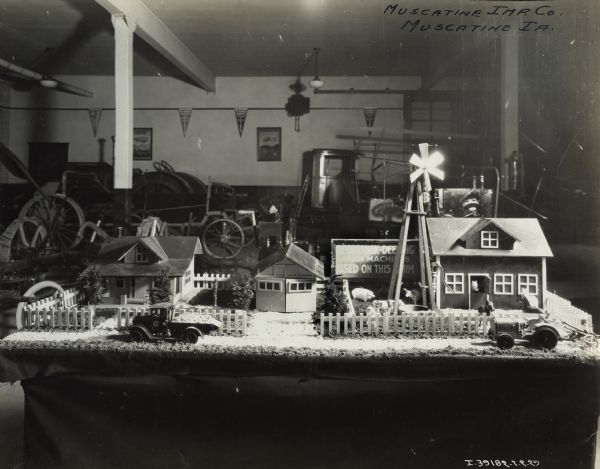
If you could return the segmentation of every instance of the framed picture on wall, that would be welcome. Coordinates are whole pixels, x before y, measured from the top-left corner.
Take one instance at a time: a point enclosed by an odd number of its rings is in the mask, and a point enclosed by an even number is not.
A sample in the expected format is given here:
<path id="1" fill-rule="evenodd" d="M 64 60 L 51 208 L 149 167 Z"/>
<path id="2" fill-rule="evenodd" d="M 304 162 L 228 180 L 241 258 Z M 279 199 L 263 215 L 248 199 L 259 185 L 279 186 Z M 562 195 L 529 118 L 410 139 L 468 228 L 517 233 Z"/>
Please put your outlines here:
<path id="1" fill-rule="evenodd" d="M 152 134 L 152 128 L 133 128 L 133 160 L 152 160 L 152 147 L 153 143 Z"/>
<path id="2" fill-rule="evenodd" d="M 258 161 L 281 161 L 281 127 L 259 127 L 257 130 L 257 157 Z"/>

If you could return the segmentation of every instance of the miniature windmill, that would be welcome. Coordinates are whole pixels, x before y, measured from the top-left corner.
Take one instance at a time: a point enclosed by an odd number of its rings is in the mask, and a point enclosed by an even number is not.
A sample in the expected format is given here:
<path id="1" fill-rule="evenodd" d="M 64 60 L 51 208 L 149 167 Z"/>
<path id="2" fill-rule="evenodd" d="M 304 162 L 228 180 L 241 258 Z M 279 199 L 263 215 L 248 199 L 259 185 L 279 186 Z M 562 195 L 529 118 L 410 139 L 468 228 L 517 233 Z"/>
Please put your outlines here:
<path id="1" fill-rule="evenodd" d="M 442 180 L 444 179 L 444 172 L 437 167 L 443 162 L 443 155 L 437 151 L 429 155 L 429 146 L 426 142 L 418 145 L 421 156 L 413 154 L 409 161 L 416 169 L 410 174 L 410 184 L 408 194 L 406 199 L 403 220 L 392 270 L 392 276 L 388 292 L 388 298 L 394 298 L 394 313 L 397 313 L 402 283 L 406 250 L 411 219 L 416 216 L 417 220 L 421 284 L 423 288 L 422 300 L 423 305 L 427 305 L 427 296 L 431 297 L 431 307 L 435 308 L 432 291 L 433 285 L 431 267 L 429 241 L 425 219 L 426 215 L 423 198 L 423 191 L 428 192 L 432 190 L 431 186 L 430 175 Z M 416 209 L 413 208 L 416 189 Z"/>

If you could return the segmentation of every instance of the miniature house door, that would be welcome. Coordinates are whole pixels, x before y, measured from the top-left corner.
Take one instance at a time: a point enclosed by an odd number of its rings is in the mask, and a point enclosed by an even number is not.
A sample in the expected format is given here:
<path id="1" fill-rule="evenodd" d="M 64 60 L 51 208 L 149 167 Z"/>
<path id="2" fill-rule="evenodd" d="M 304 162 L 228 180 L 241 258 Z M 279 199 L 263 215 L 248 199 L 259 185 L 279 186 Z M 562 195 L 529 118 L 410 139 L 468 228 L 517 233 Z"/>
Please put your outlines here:
<path id="1" fill-rule="evenodd" d="M 491 280 L 489 275 L 485 273 L 470 273 L 468 276 L 469 308 L 470 309 L 476 309 L 485 305 L 486 297 L 490 292 L 490 288 Z"/>

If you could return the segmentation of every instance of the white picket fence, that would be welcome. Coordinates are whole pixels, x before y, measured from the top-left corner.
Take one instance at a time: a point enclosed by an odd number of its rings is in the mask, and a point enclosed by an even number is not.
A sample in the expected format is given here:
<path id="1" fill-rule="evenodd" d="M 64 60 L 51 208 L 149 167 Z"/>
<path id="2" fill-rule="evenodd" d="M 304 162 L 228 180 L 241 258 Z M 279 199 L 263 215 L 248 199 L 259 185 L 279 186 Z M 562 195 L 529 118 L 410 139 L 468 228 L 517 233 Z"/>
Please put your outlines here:
<path id="1" fill-rule="evenodd" d="M 226 334 L 246 334 L 247 326 L 247 312 L 242 310 L 228 310 L 217 308 L 181 307 L 176 306 L 174 313 L 175 319 L 184 314 L 192 313 L 211 317 L 222 322 L 222 327 L 220 332 Z M 117 307 L 116 320 L 117 318 L 117 330 L 125 327 L 129 327 L 134 317 L 141 315 L 149 315 L 149 306 L 142 307 Z"/>
<path id="2" fill-rule="evenodd" d="M 75 288 L 65 290 L 63 295 L 49 297 L 30 303 L 26 307 L 26 309 L 36 310 L 54 308 L 69 308 L 77 306 L 81 298 L 81 296 Z"/>
<path id="3" fill-rule="evenodd" d="M 331 335 L 364 335 L 385 334 L 413 336 L 421 335 L 438 336 L 483 336 L 487 334 L 490 319 L 488 315 L 472 311 L 467 311 L 459 313 L 449 312 L 436 312 L 426 311 L 422 312 L 401 312 L 397 314 L 368 315 L 364 314 L 345 316 L 337 314 L 333 315 L 320 314 L 320 336 Z"/>
<path id="4" fill-rule="evenodd" d="M 206 272 L 202 274 L 196 274 L 193 278 L 194 284 L 194 288 L 203 289 L 213 289 L 215 282 L 223 282 L 229 280 L 232 276 L 229 274 L 210 274 Z"/>
<path id="5" fill-rule="evenodd" d="M 52 306 L 48 307 L 41 307 L 36 309 L 27 307 L 25 311 L 24 324 L 24 328 L 29 329 L 83 329 L 92 330 L 93 326 L 94 308 L 90 307 L 79 308 L 75 307 L 59 307 Z"/>
<path id="6" fill-rule="evenodd" d="M 545 309 L 550 313 L 551 317 L 565 322 L 570 325 L 589 332 L 593 332 L 593 325 L 592 316 L 584 311 L 572 305 L 570 301 L 556 294 L 546 290 L 545 303 Z"/>

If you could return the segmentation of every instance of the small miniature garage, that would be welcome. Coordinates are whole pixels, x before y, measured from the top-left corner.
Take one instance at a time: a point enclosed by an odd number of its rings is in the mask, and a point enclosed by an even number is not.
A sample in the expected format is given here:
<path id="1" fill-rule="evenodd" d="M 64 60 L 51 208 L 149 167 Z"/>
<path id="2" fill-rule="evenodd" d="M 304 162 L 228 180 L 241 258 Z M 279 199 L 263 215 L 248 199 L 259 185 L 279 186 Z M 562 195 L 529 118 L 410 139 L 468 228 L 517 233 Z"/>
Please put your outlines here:
<path id="1" fill-rule="evenodd" d="M 483 306 L 488 295 L 496 307 L 508 309 L 520 309 L 516 295 L 524 291 L 531 296 L 536 297 L 540 306 L 544 304 L 546 287 L 546 259 L 553 256 L 537 219 L 515 218 L 427 218 L 427 224 L 430 235 L 432 251 L 437 263 L 442 267 L 443 276 L 439 278 L 437 287 L 441 293 L 437 295 L 438 307 L 445 308 L 476 309 Z"/>
<path id="2" fill-rule="evenodd" d="M 324 266 L 322 262 L 294 244 L 290 244 L 262 259 L 259 264 L 259 272 L 256 278 L 257 289 L 256 294 L 257 309 L 264 311 L 289 312 L 312 312 L 316 310 L 317 282 L 324 280 Z"/>

